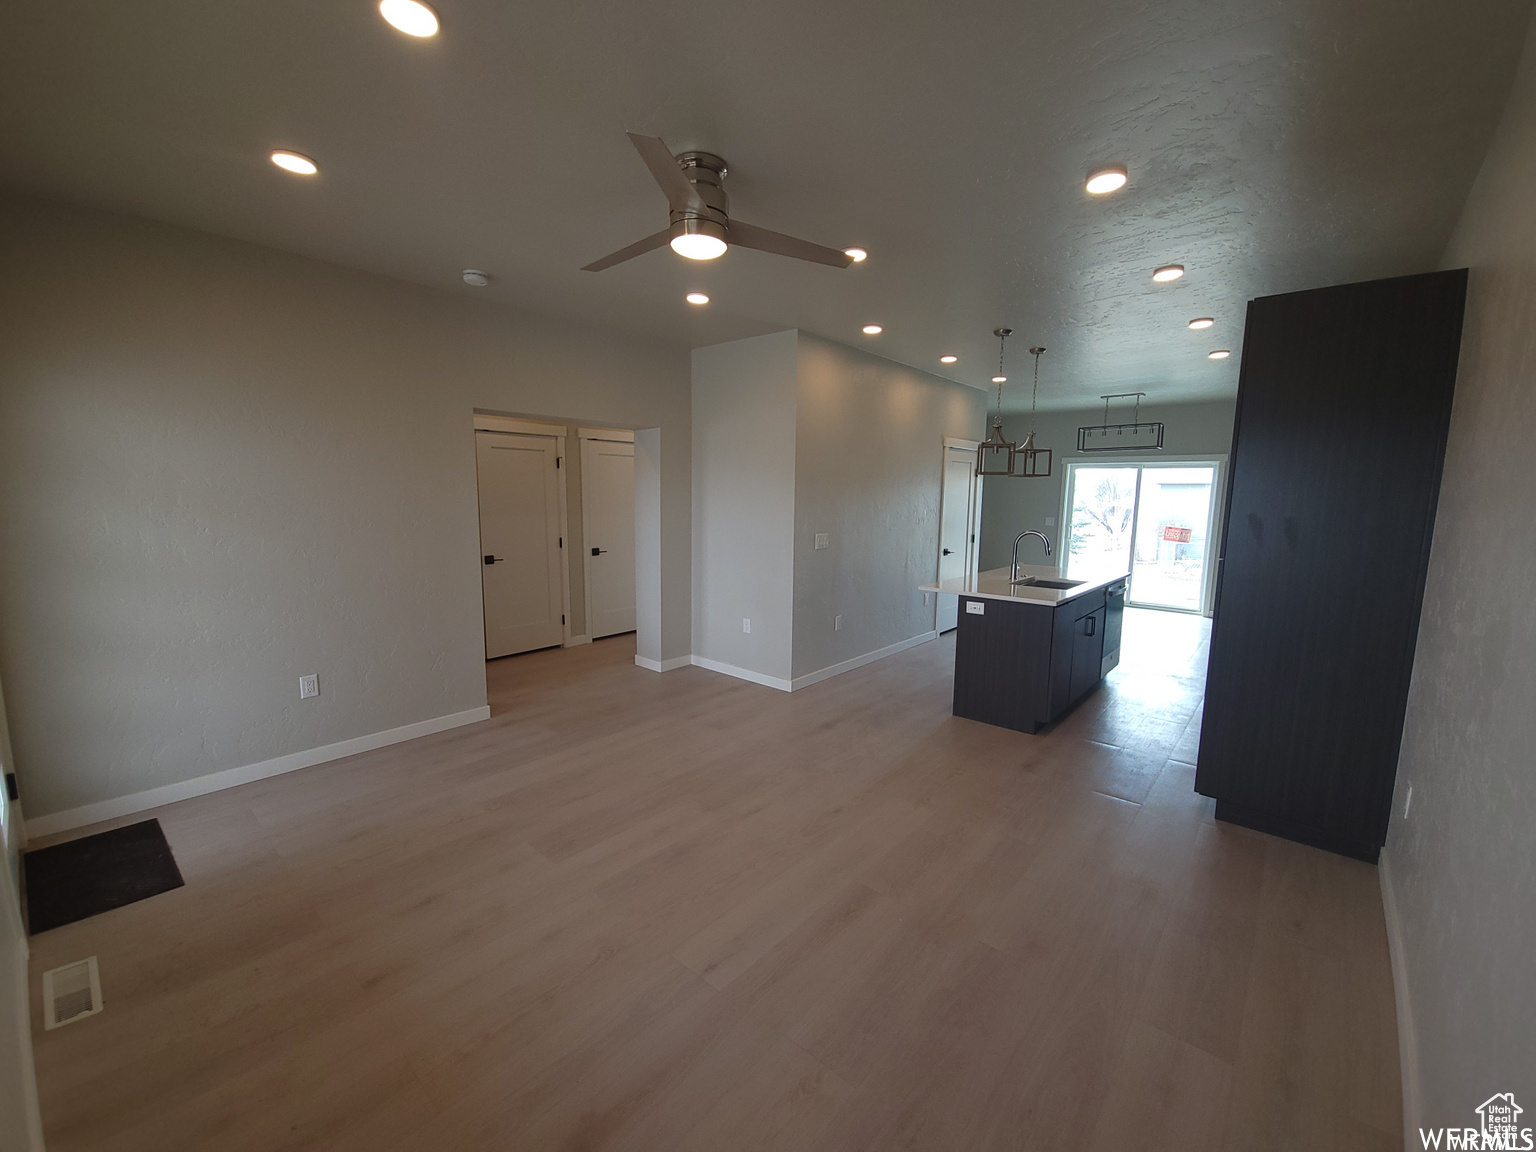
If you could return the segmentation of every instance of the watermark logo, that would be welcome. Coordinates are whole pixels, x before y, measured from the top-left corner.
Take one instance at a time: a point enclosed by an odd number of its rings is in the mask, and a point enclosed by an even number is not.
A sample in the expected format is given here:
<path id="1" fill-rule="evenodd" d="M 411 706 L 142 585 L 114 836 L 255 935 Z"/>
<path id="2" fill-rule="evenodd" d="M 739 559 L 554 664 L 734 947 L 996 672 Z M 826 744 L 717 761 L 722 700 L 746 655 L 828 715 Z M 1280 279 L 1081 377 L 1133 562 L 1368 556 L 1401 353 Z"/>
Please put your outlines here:
<path id="1" fill-rule="evenodd" d="M 1418 1129 L 1424 1149 L 1482 1152 L 1486 1150 L 1517 1150 L 1527 1152 L 1536 1148 L 1531 1128 L 1519 1126 L 1523 1109 L 1515 1102 L 1512 1093 L 1495 1094 L 1475 1109 L 1479 1118 L 1480 1128 L 1460 1128 Z"/>

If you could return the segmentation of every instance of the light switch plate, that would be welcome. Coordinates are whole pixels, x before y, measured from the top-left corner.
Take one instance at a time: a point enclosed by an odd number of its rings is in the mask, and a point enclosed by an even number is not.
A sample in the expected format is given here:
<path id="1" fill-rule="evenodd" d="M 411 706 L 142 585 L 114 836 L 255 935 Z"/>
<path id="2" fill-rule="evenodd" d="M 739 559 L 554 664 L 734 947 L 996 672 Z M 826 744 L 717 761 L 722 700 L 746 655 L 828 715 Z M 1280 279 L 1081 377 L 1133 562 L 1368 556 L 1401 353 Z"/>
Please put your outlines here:
<path id="1" fill-rule="evenodd" d="M 1047 517 L 1045 520 L 1045 524 L 1047 527 L 1051 527 L 1055 526 L 1055 517 Z"/>
<path id="2" fill-rule="evenodd" d="M 830 544 L 830 533 L 816 533 L 814 539 L 814 549 L 819 550 L 829 548 Z"/>
<path id="3" fill-rule="evenodd" d="M 842 622 L 843 618 L 841 614 L 834 617 L 834 631 L 840 631 L 842 627 Z"/>
<path id="4" fill-rule="evenodd" d="M 974 600 L 972 601 L 967 601 L 965 606 L 967 614 L 976 614 L 980 615 L 985 613 L 985 606 L 983 602 Z"/>

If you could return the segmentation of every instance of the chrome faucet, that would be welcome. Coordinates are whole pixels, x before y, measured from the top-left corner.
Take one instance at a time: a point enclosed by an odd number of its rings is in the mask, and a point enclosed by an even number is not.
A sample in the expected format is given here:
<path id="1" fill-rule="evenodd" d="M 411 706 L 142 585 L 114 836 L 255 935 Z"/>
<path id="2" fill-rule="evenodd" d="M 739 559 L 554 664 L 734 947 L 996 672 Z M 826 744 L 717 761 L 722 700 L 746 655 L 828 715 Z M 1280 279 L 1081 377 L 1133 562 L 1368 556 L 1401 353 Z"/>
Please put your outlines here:
<path id="1" fill-rule="evenodd" d="M 1018 552 L 1020 543 L 1025 537 L 1033 535 L 1039 537 L 1043 544 L 1045 556 L 1049 558 L 1052 554 L 1052 546 L 1047 536 L 1038 530 L 1026 530 L 1018 535 L 1014 541 L 1011 574 L 1011 582 L 1017 582 L 1019 578 L 1019 569 Z"/>

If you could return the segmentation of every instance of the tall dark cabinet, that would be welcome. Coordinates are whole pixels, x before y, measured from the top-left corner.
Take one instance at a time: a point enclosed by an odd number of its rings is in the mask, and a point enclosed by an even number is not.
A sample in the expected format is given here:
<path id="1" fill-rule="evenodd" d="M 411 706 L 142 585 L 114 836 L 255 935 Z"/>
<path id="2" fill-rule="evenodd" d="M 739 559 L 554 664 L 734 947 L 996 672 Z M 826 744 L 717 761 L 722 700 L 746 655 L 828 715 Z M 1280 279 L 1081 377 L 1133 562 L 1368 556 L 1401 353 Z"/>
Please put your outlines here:
<path id="1" fill-rule="evenodd" d="M 1465 269 L 1258 298 L 1249 304 L 1195 789 L 1216 799 L 1216 817 L 1372 862 L 1385 841 L 1456 374 L 1466 283 Z"/>

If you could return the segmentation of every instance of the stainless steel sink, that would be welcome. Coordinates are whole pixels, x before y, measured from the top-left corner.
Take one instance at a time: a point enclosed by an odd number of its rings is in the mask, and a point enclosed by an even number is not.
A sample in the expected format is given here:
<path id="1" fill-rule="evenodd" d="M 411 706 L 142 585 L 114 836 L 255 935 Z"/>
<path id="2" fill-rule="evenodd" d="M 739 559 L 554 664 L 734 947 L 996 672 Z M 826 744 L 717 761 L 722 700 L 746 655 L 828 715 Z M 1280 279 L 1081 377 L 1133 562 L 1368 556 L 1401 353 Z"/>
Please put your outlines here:
<path id="1" fill-rule="evenodd" d="M 1085 581 L 1067 581 L 1030 577 L 1023 577 L 1010 582 L 1015 586 L 1029 586 L 1057 590 L 1067 590 L 1081 585 Z"/>

